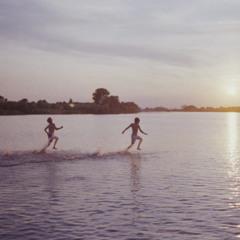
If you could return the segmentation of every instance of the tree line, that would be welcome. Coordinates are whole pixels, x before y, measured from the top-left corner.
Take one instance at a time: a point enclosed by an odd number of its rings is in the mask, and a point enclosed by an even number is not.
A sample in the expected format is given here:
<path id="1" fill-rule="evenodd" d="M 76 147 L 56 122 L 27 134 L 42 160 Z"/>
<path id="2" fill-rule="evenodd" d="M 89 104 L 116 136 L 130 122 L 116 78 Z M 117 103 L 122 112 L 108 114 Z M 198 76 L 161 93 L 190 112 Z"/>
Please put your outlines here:
<path id="1" fill-rule="evenodd" d="M 240 112 L 240 107 L 219 107 L 215 108 L 211 107 L 201 107 L 199 108 L 193 105 L 184 105 L 179 109 L 171 109 L 163 107 L 147 108 L 141 109 L 136 103 L 132 102 L 120 102 L 118 96 L 109 95 L 111 94 L 107 89 L 103 88 L 97 88 L 92 95 L 93 102 L 82 103 L 80 102 L 75 102 L 71 99 L 67 102 L 48 103 L 46 100 L 40 100 L 36 102 L 30 102 L 25 98 L 19 101 L 10 101 L 6 98 L 0 95 L 0 115 L 8 115 L 31 114 L 115 114 L 128 113 L 149 112 L 161 112 L 165 111 L 170 112 Z"/>
<path id="2" fill-rule="evenodd" d="M 193 105 L 183 105 L 180 109 L 174 108 L 176 109 L 170 109 L 162 107 L 148 108 L 143 109 L 142 111 L 145 112 L 161 112 L 165 111 L 170 112 L 240 112 L 240 106 L 224 107 L 220 106 L 222 107 L 213 108 L 215 107 L 201 107 L 199 108 Z"/>
<path id="3" fill-rule="evenodd" d="M 98 88 L 92 95 L 93 102 L 82 103 L 80 102 L 75 102 L 71 99 L 67 102 L 48 103 L 46 100 L 40 100 L 36 102 L 30 102 L 25 98 L 19 101 L 10 101 L 6 98 L 0 95 L 0 115 L 7 115 L 30 114 L 110 114 L 133 113 L 137 113 L 141 111 L 141 110 L 137 104 L 133 102 L 120 102 L 118 96 L 112 96 L 108 90 L 104 88 Z"/>

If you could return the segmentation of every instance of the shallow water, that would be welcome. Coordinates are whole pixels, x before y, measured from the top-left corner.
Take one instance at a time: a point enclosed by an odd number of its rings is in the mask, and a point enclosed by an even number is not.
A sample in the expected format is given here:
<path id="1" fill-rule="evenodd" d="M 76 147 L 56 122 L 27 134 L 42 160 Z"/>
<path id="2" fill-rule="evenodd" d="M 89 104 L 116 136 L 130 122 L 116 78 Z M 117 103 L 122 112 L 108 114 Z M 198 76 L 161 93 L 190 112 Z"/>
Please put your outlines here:
<path id="1" fill-rule="evenodd" d="M 236 113 L 150 113 L 136 115 L 141 118 L 140 127 L 149 134 L 143 135 L 142 152 L 134 149 L 130 152 L 124 151 L 130 143 L 130 129 L 122 136 L 121 131 L 132 122 L 135 115 L 55 115 L 53 119 L 57 126 L 63 125 L 64 129 L 55 132 L 59 139 L 57 152 L 50 148 L 45 154 L 38 153 L 47 141 L 43 130 L 47 124 L 45 119 L 49 116 L 0 116 L 0 188 L 1 192 L 0 205 L 0 239 L 120 239 L 238 239 L 240 235 L 240 168 L 239 134 L 240 114 Z"/>

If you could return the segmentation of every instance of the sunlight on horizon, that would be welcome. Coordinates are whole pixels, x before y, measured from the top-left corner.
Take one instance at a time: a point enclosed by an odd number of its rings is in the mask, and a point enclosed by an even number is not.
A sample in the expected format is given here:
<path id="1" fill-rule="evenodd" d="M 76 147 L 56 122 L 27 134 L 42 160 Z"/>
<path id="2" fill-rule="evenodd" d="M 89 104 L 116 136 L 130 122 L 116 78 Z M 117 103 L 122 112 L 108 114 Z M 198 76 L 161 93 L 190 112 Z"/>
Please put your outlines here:
<path id="1" fill-rule="evenodd" d="M 229 95 L 236 95 L 237 93 L 237 87 L 233 86 L 229 86 L 231 87 L 228 87 L 227 91 Z"/>

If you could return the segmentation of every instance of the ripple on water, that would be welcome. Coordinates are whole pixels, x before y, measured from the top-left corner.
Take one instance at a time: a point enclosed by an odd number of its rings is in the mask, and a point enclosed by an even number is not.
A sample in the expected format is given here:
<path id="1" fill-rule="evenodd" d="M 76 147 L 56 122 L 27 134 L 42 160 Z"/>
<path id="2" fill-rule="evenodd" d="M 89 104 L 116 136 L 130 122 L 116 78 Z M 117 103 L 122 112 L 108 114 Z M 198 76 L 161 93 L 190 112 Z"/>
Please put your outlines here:
<path id="1" fill-rule="evenodd" d="M 148 121 L 151 132 L 148 137 L 144 138 L 145 151 L 128 153 L 119 151 L 90 151 L 90 146 L 86 152 L 60 151 L 43 154 L 27 151 L 0 152 L 0 188 L 1 192 L 0 205 L 1 210 L 0 221 L 0 239 L 85 239 L 89 240 L 110 239 L 126 240 L 137 239 L 157 240 L 162 239 L 235 239 L 240 237 L 239 219 L 240 193 L 238 150 L 239 142 L 236 129 L 240 121 L 237 115 L 233 125 L 225 115 L 206 115 L 190 114 L 184 115 L 160 114 L 151 119 L 148 115 L 142 115 Z M 89 134 L 83 138 L 88 139 L 91 146 L 91 138 Z M 231 126 L 236 126 L 235 130 L 231 130 Z M 80 138 L 77 134 L 73 139 Z M 107 138 L 108 143 L 112 142 Z M 229 125 L 229 129 L 224 128 Z"/>

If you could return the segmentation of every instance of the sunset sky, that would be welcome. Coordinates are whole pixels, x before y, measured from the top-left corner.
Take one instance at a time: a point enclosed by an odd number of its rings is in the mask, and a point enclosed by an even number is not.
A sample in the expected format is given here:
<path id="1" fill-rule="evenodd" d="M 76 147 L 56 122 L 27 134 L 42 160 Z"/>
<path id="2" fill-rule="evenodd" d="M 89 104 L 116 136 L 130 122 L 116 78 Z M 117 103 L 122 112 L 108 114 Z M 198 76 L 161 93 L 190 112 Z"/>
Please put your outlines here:
<path id="1" fill-rule="evenodd" d="M 20 100 L 26 97 L 30 102 L 44 99 L 50 102 L 67 101 L 71 98 L 78 102 L 92 102 L 92 94 L 96 88 L 107 88 L 111 94 L 119 96 L 121 102 L 133 101 L 141 107 L 179 107 L 192 104 L 198 107 L 205 106 L 240 106 L 240 0 L 234 0 L 97 0 L 0 0 L 0 95 L 12 100 Z"/>

